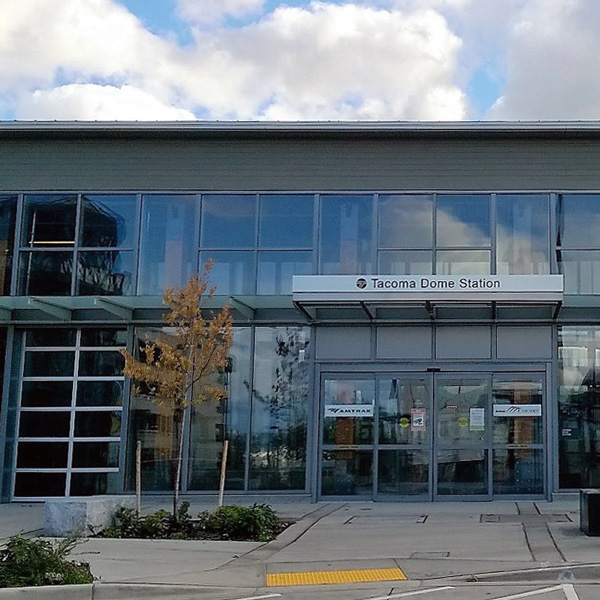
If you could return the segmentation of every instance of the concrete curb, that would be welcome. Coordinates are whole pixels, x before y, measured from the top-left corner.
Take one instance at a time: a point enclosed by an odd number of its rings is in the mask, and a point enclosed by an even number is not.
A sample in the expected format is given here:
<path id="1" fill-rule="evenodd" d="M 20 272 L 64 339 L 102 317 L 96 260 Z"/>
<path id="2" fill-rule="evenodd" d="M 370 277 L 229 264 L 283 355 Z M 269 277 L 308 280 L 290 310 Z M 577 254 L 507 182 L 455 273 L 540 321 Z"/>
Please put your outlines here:
<path id="1" fill-rule="evenodd" d="M 190 598 L 190 594 L 195 594 L 207 589 L 207 586 L 195 585 L 139 584 L 113 583 L 96 583 L 92 584 L 59 586 L 51 586 L 8 588 L 0 589 L 0 600 L 116 600 L 120 600 L 124 598 L 149 599 L 159 598 L 164 599 Z M 220 591 L 217 587 L 209 586 L 211 591 Z M 257 588 L 250 588 L 248 593 L 252 593 Z M 227 588 L 222 588 L 224 592 Z M 245 593 L 244 589 L 240 590 Z"/>
<path id="2" fill-rule="evenodd" d="M 64 585 L 14 588 L 8 588 L 0 589 L 0 600 L 14 599 L 51 600 L 91 600 L 93 597 L 93 590 L 94 584 L 84 584 L 82 585 Z"/>

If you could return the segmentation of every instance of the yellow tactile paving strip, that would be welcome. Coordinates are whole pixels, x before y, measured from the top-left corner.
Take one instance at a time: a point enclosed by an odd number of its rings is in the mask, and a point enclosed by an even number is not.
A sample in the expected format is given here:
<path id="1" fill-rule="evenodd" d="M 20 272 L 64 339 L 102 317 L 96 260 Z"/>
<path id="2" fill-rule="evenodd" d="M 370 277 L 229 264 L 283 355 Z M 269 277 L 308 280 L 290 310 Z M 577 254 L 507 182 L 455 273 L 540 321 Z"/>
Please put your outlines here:
<path id="1" fill-rule="evenodd" d="M 383 569 L 373 569 L 330 571 L 302 572 L 267 574 L 267 587 L 293 586 L 328 584 L 353 583 L 386 581 L 399 580 L 406 580 L 407 578 L 400 568 L 387 568 Z"/>

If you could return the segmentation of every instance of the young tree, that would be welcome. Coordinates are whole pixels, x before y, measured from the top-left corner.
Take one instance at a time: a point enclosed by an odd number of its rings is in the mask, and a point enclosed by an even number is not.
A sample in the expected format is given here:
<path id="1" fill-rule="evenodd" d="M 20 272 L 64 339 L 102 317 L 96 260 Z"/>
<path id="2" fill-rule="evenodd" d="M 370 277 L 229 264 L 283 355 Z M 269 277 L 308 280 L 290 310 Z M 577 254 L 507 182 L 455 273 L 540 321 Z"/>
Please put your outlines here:
<path id="1" fill-rule="evenodd" d="M 167 288 L 164 295 L 165 302 L 171 309 L 164 317 L 166 324 L 175 330 L 169 338 L 159 338 L 154 341 L 146 341 L 140 351 L 139 360 L 124 349 L 122 353 L 125 359 L 124 375 L 133 379 L 134 393 L 147 399 L 159 406 L 166 406 L 172 414 L 175 435 L 174 452 L 176 466 L 175 471 L 173 497 L 173 519 L 177 518 L 182 471 L 184 420 L 185 411 L 193 405 L 206 401 L 216 401 L 227 396 L 227 391 L 218 381 L 218 374 L 227 367 L 229 353 L 233 340 L 231 313 L 228 304 L 208 319 L 203 316 L 203 301 L 212 298 L 216 290 L 215 285 L 209 288 L 208 279 L 212 265 L 211 261 L 205 265 L 202 273 L 192 277 L 184 288 Z"/>

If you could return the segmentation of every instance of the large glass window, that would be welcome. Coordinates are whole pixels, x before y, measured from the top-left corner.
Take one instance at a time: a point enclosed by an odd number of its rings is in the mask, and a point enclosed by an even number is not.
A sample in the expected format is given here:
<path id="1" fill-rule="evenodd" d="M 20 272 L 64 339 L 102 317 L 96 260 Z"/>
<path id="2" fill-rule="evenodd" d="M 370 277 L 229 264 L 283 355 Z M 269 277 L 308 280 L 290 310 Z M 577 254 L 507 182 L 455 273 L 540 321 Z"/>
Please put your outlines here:
<path id="1" fill-rule="evenodd" d="M 364 196 L 341 196 L 321 196 L 320 237 L 320 273 L 325 274 L 368 274 L 372 272 L 372 223 L 373 199 L 372 195 Z"/>
<path id="2" fill-rule="evenodd" d="M 27 331 L 21 387 L 17 448 L 17 465 L 13 495 L 17 498 L 28 498 L 44 496 L 76 496 L 118 492 L 122 401 L 124 379 L 122 375 L 123 361 L 119 351 L 125 330 L 105 329 L 39 329 Z"/>
<path id="3" fill-rule="evenodd" d="M 490 247 L 490 195 L 482 195 L 470 194 L 468 195 L 438 195 L 436 202 L 436 242 L 438 247 Z"/>
<path id="4" fill-rule="evenodd" d="M 547 195 L 498 195 L 496 199 L 497 207 L 497 274 L 544 274 L 549 273 L 549 211 Z"/>
<path id="5" fill-rule="evenodd" d="M 257 327 L 254 357 L 254 385 L 252 397 L 252 410 L 250 464 L 250 488 L 256 490 L 305 489 L 309 369 L 309 330 L 299 327 Z"/>
<path id="6" fill-rule="evenodd" d="M 196 254 L 193 241 L 195 237 L 194 232 L 196 197 L 192 195 L 144 195 L 143 200 L 142 227 L 142 237 L 138 294 L 143 295 L 162 295 L 167 286 L 183 286 L 196 267 Z"/>
<path id="7" fill-rule="evenodd" d="M 260 215 L 259 226 L 260 230 L 259 247 L 266 249 L 312 249 L 313 229 L 314 195 L 262 195 L 260 199 Z"/>
<path id="8" fill-rule="evenodd" d="M 597 234 L 600 223 L 600 195 L 586 194 L 567 194 L 559 196 L 557 207 L 558 212 L 557 259 L 559 271 L 565 276 L 565 294 L 592 295 L 600 295 L 600 239 Z"/>
<path id="9" fill-rule="evenodd" d="M 201 244 L 203 248 L 221 249 L 254 248 L 256 243 L 255 235 L 256 229 L 256 195 L 220 195 L 204 195 L 202 199 L 201 234 Z"/>
<path id="10" fill-rule="evenodd" d="M 393 249 L 429 249 L 432 245 L 433 221 L 433 195 L 381 195 L 379 199 L 379 247 Z"/>
<path id="11" fill-rule="evenodd" d="M 23 224 L 19 265 L 19 295 L 129 295 L 133 293 L 134 267 L 134 246 L 136 242 L 136 195 L 83 195 L 79 201 L 77 195 L 25 195 Z M 78 212 L 81 216 L 79 226 L 77 222 Z M 119 248 L 110 251 L 105 248 Z"/>
<path id="12" fill-rule="evenodd" d="M 4 295 L 10 295 L 10 290 L 14 244 L 16 210 L 17 198 L 13 195 L 6 195 L 0 194 L 0 293 Z"/>
<path id="13" fill-rule="evenodd" d="M 558 425 L 559 445 L 559 488 L 576 489 L 600 486 L 600 327 L 563 326 L 559 328 L 559 421 Z"/>

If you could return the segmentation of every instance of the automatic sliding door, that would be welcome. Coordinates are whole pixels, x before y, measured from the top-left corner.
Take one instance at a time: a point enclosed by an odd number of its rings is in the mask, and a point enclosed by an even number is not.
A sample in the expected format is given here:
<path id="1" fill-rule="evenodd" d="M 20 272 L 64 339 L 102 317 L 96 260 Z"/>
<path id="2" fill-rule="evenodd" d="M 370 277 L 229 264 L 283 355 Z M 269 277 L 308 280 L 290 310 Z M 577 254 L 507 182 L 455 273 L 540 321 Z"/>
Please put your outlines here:
<path id="1" fill-rule="evenodd" d="M 435 392 L 436 398 L 436 462 L 437 486 L 436 493 L 438 497 L 449 497 L 462 496 L 474 499 L 487 499 L 491 497 L 489 468 L 490 452 L 489 416 L 490 396 L 490 378 L 455 375 L 451 377 L 440 376 L 436 378 Z"/>
<path id="2" fill-rule="evenodd" d="M 321 496 L 360 496 L 372 498 L 373 492 L 373 467 L 375 396 L 375 382 L 373 377 L 356 378 L 346 375 L 325 375 L 322 379 L 322 446 L 321 469 Z"/>
<path id="3" fill-rule="evenodd" d="M 415 496 L 430 498 L 431 430 L 431 405 L 432 389 L 430 377 L 382 376 L 378 381 L 378 489 L 378 495 Z"/>
<path id="4" fill-rule="evenodd" d="M 495 495 L 541 495 L 544 491 L 544 478 L 545 462 L 544 457 L 543 378 L 542 374 L 511 374 L 509 375 L 494 375 L 492 388 L 493 404 L 493 491 Z"/>

